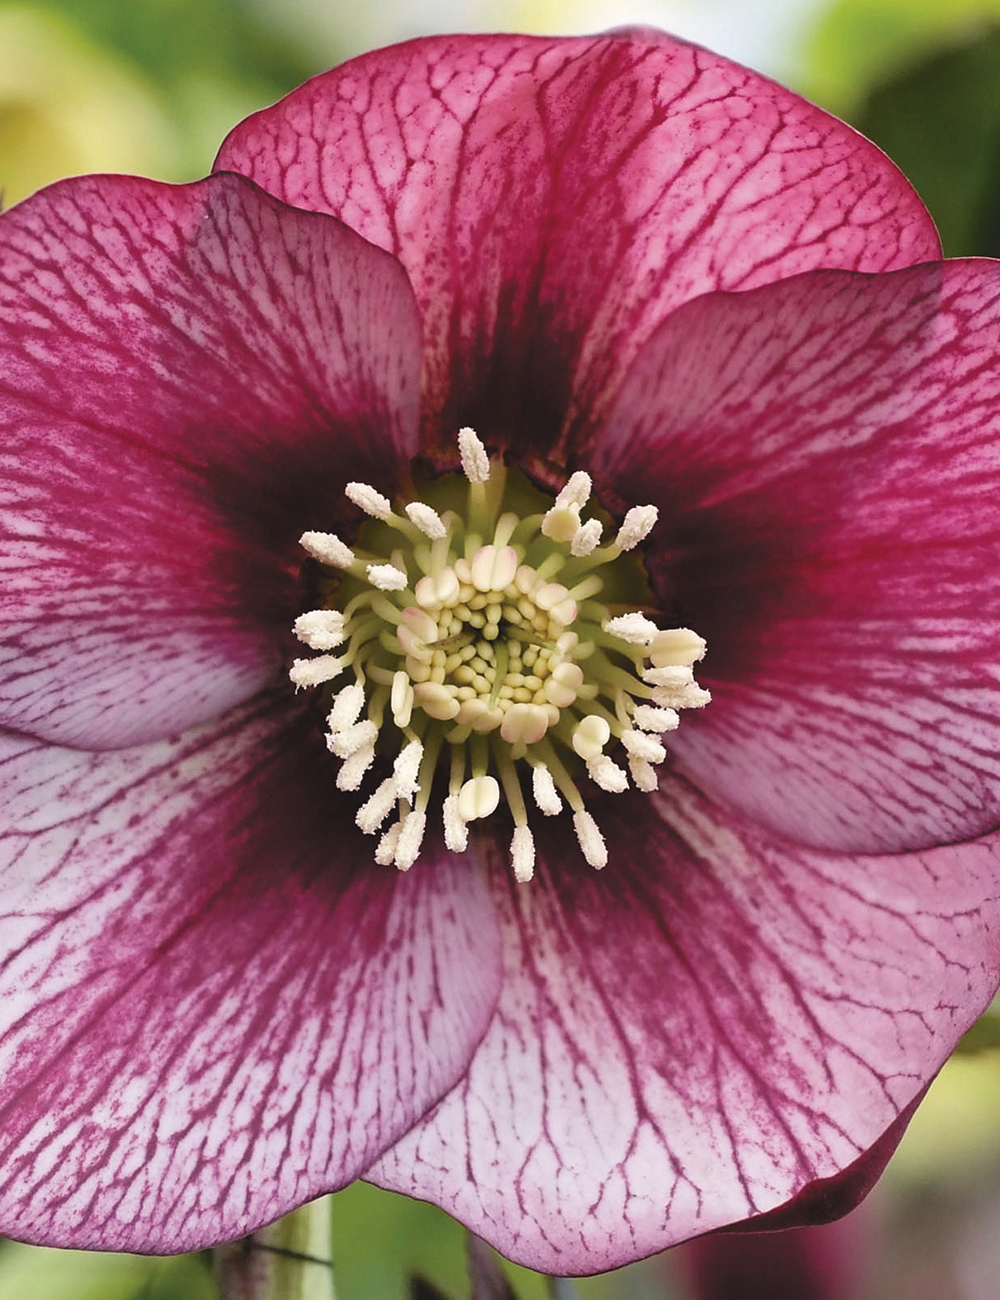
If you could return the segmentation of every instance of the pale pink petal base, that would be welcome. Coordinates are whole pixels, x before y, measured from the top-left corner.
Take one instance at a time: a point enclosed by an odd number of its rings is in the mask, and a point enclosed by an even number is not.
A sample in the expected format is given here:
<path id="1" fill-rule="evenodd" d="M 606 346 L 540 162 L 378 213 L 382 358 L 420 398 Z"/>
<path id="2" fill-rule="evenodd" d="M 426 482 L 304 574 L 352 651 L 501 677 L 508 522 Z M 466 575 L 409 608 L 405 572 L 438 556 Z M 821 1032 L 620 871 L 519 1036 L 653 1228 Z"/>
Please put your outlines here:
<path id="1" fill-rule="evenodd" d="M 309 717 L 265 697 L 176 742 L 99 755 L 8 739 L 0 769 L 6 801 L 0 936 L 0 1233 L 39 1244 L 161 1253 L 186 1251 L 234 1238 L 353 1178 L 457 1080 L 487 1024 L 499 987 L 499 939 L 489 893 L 476 869 L 443 856 L 403 875 L 371 863 L 371 843 L 352 826 L 352 805 L 332 787 L 335 770 Z"/>
<path id="2" fill-rule="evenodd" d="M 913 189 L 883 154 L 844 124 L 759 75 L 682 41 L 649 30 L 567 40 L 510 35 L 432 37 L 366 54 L 314 80 L 235 128 L 215 165 L 247 175 L 288 203 L 337 215 L 366 238 L 398 256 L 411 278 L 424 320 L 425 439 L 450 450 L 454 427 L 469 422 L 491 441 L 502 440 L 526 455 L 555 451 L 559 436 L 580 446 L 599 426 L 626 367 L 655 326 L 678 304 L 713 289 L 747 288 L 820 266 L 881 271 L 941 256 L 934 226 Z"/>
<path id="3" fill-rule="evenodd" d="M 592 466 L 600 484 L 626 500 L 653 499 L 661 512 L 650 556 L 670 617 L 697 629 L 709 643 L 699 675 L 715 696 L 704 713 L 689 713 L 670 745 L 699 783 L 779 832 L 814 845 L 843 851 L 892 852 L 973 837 L 1000 824 L 1000 516 L 996 491 L 1000 461 L 1000 263 L 970 260 L 941 263 L 874 277 L 819 271 L 739 295 L 710 295 L 682 307 L 652 339 L 630 374 Z"/>
<path id="4" fill-rule="evenodd" d="M 996 839 L 904 856 L 859 858 L 825 855 L 775 841 L 673 778 L 645 809 L 634 795 L 605 798 L 594 810 L 613 853 L 601 875 L 572 860 L 562 825 L 539 827 L 540 880 L 516 888 L 498 863 L 496 893 L 505 931 L 505 989 L 494 1021 L 465 1078 L 440 1106 L 365 1174 L 380 1185 L 436 1201 L 518 1263 L 559 1275 L 606 1270 L 689 1237 L 779 1208 L 819 1180 L 835 1178 L 857 1164 L 921 1091 L 996 987 L 1000 922 Z M 863 1168 L 854 1183 L 855 1195 L 866 1185 Z"/>
<path id="5" fill-rule="evenodd" d="M 347 479 L 373 477 L 390 490 L 416 436 L 420 354 L 419 320 L 406 275 L 395 261 L 328 217 L 288 209 L 238 176 L 221 176 L 178 188 L 130 177 L 86 177 L 59 183 L 0 217 L 0 552 L 5 590 L 0 631 L 0 719 L 7 725 L 63 744 L 108 749 L 176 734 L 247 697 L 277 670 L 282 640 L 299 608 L 295 577 L 303 556 L 296 541 L 305 528 L 336 529 Z"/>

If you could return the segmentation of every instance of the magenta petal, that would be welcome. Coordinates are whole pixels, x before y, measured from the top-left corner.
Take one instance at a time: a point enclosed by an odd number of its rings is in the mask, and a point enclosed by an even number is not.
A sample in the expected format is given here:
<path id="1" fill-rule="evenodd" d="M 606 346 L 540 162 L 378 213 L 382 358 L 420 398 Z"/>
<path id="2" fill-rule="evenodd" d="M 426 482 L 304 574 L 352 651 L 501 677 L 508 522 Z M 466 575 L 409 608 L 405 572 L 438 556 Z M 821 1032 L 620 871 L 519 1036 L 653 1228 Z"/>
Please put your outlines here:
<path id="1" fill-rule="evenodd" d="M 627 499 L 653 499 L 662 511 L 653 561 L 676 598 L 671 614 L 705 635 L 710 649 L 700 674 L 715 698 L 701 716 L 688 715 L 670 745 L 703 786 L 775 829 L 815 846 L 861 851 L 912 849 L 982 834 L 1000 822 L 1000 517 L 995 498 L 1000 449 L 1000 264 L 968 260 L 871 277 L 819 272 L 737 296 L 710 295 L 681 309 L 652 339 L 630 374 L 593 465 L 604 484 Z"/>
<path id="2" fill-rule="evenodd" d="M 499 941 L 490 898 L 478 872 L 449 858 L 417 865 L 407 876 L 373 865 L 371 843 L 352 824 L 353 802 L 333 789 L 334 768 L 310 719 L 265 696 L 181 740 L 103 755 L 10 739 L 3 744 L 5 815 L 0 990 L 0 1232 L 33 1242 L 88 1248 L 157 1252 L 186 1251 L 245 1234 L 308 1199 L 351 1179 L 455 1082 L 488 1022 L 499 984 Z"/>
<path id="3" fill-rule="evenodd" d="M 447 446 L 461 421 L 528 451 L 543 452 L 561 430 L 583 438 L 600 419 L 625 367 L 656 324 L 676 305 L 708 290 L 750 287 L 819 266 L 882 271 L 941 256 L 936 232 L 917 195 L 884 155 L 839 121 L 757 74 L 671 37 L 649 32 L 573 39 L 489 36 L 434 37 L 364 55 L 311 82 L 236 128 L 223 147 L 216 166 L 241 172 L 289 203 L 331 213 L 401 259 L 413 282 L 425 323 L 426 437 Z"/>
<path id="4" fill-rule="evenodd" d="M 366 1175 L 381 1184 L 438 1202 L 515 1261 L 558 1274 L 607 1269 L 705 1231 L 764 1214 L 816 1182 L 848 1171 L 905 1110 L 991 996 L 999 969 L 998 838 L 916 854 L 863 858 L 824 854 L 776 841 L 675 779 L 644 807 L 637 796 L 605 797 L 593 807 L 613 856 L 599 876 L 583 866 L 562 822 L 537 827 L 543 869 L 532 887 L 515 887 L 499 869 L 496 888 L 506 936 L 504 986 L 495 1019 L 461 1084 Z"/>
<path id="5" fill-rule="evenodd" d="M 342 509 L 344 480 L 369 476 L 388 484 L 416 435 L 420 341 L 413 295 L 398 263 L 328 217 L 290 210 L 236 176 L 221 176 L 180 188 L 126 177 L 83 178 L 55 185 L 0 217 L 0 431 L 4 492 L 0 520 L 5 589 L 0 638 L 0 718 L 7 725 L 62 743 L 95 748 L 119 746 L 176 733 L 246 697 L 276 668 L 278 642 L 296 613 L 297 538 L 305 528 L 329 528 Z"/>

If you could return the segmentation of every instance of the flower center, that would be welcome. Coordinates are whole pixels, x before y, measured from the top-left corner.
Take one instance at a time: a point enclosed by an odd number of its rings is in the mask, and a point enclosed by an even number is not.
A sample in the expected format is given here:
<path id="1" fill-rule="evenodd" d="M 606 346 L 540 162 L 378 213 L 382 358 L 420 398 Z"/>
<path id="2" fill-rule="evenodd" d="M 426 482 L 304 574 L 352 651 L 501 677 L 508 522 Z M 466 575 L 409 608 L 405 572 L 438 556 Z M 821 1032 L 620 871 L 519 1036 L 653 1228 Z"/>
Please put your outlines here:
<path id="1" fill-rule="evenodd" d="M 657 522 L 655 506 L 629 509 L 613 542 L 601 546 L 602 521 L 580 518 L 592 492 L 589 475 L 577 471 L 551 503 L 491 458 L 473 430 L 462 429 L 458 441 L 467 488 L 458 497 L 454 480 L 434 486 L 398 513 L 387 499 L 367 484 L 350 483 L 345 495 L 371 517 L 353 551 L 332 533 L 306 532 L 300 544 L 327 572 L 322 586 L 324 605 L 297 618 L 294 634 L 319 655 L 294 662 L 289 674 L 296 687 L 320 687 L 327 695 L 328 749 L 343 761 L 336 782 L 341 790 L 359 791 L 378 751 L 393 759 L 392 771 L 360 806 L 356 820 L 362 832 L 374 834 L 396 815 L 377 843 L 375 861 L 407 870 L 419 856 L 433 786 L 447 782 L 442 804 L 445 843 L 455 853 L 467 849 L 469 823 L 490 816 L 504 802 L 514 823 L 511 864 L 519 882 L 532 879 L 535 853 L 522 781 L 530 785 L 532 802 L 543 815 L 556 815 L 568 803 L 583 856 L 596 869 L 607 864 L 607 846 L 583 799 L 588 781 L 609 792 L 657 789 L 656 767 L 667 755 L 657 736 L 677 727 L 681 708 L 705 706 L 711 696 L 694 682 L 692 665 L 704 656 L 705 641 L 687 628 L 661 629 L 639 610 L 645 583 L 632 551 Z"/>

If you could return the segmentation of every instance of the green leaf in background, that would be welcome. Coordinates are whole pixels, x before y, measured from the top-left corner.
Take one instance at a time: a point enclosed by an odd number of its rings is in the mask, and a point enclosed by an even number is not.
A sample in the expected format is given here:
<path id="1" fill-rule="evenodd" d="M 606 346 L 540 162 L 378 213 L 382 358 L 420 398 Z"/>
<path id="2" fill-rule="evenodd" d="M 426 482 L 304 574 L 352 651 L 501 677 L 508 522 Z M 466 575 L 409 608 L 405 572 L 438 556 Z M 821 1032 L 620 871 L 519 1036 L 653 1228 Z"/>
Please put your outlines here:
<path id="1" fill-rule="evenodd" d="M 852 120 L 871 87 L 899 74 L 950 43 L 967 41 L 992 20 L 1000 20 L 1000 0 L 835 0 L 816 27 L 804 54 L 803 67 L 797 82 L 800 89 L 828 109 Z"/>
<path id="2" fill-rule="evenodd" d="M 930 210 L 938 226 L 946 256 L 981 255 L 1000 256 L 1000 27 L 995 27 L 972 39 L 939 53 L 876 90 L 855 120 L 856 125 L 890 155 L 912 182 Z"/>
<path id="3" fill-rule="evenodd" d="M 200 1256 L 184 1256 L 167 1259 L 48 1249 L 5 1242 L 0 1250 L 0 1300 L 218 1300 L 208 1266 Z"/>
<path id="4" fill-rule="evenodd" d="M 1000 1048 L 1000 996 L 998 996 L 980 1018 L 967 1032 L 960 1041 L 955 1050 L 958 1054 L 976 1053 L 991 1049 Z"/>

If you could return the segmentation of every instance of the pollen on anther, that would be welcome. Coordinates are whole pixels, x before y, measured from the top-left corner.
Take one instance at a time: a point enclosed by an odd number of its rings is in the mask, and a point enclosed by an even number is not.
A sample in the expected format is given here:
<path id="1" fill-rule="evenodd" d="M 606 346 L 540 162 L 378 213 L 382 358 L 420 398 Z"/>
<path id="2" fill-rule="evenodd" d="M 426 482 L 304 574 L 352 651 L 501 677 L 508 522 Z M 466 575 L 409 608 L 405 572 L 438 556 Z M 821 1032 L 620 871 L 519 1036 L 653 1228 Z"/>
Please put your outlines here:
<path id="1" fill-rule="evenodd" d="M 533 768 L 532 777 L 532 783 L 534 800 L 541 812 L 547 816 L 557 815 L 561 811 L 562 803 L 556 789 L 555 783 L 549 770 L 544 764 L 538 764 Z"/>
<path id="2" fill-rule="evenodd" d="M 445 843 L 447 848 L 453 852 L 464 852 L 468 845 L 468 826 L 458 812 L 458 795 L 451 794 L 443 800 L 442 811 Z"/>
<path id="3" fill-rule="evenodd" d="M 433 540 L 439 540 L 447 536 L 447 530 L 443 521 L 436 511 L 422 502 L 411 502 L 405 506 L 405 512 L 410 521 L 428 537 Z"/>
<path id="4" fill-rule="evenodd" d="M 658 518 L 658 510 L 654 505 L 632 507 L 627 513 L 616 539 L 616 544 L 621 551 L 630 551 L 650 533 Z"/>
<path id="5" fill-rule="evenodd" d="M 359 482 L 349 482 L 345 489 L 345 494 L 351 502 L 371 516 L 386 521 L 391 517 L 392 509 L 390 501 L 370 485 Z"/>
<path id="6" fill-rule="evenodd" d="M 578 558 L 591 554 L 599 545 L 602 534 L 602 523 L 597 519 L 591 519 L 582 525 L 573 537 L 570 546 L 571 554 Z"/>
<path id="7" fill-rule="evenodd" d="M 312 558 L 325 565 L 348 570 L 354 563 L 355 559 L 354 552 L 334 534 L 315 531 L 306 531 L 299 539 L 300 544 Z"/>
<path id="8" fill-rule="evenodd" d="M 392 564 L 368 564 L 367 569 L 367 576 L 372 585 L 381 591 L 394 591 L 406 589 L 408 581 L 406 573 Z"/>
<path id="9" fill-rule="evenodd" d="M 330 650 L 341 644 L 345 638 L 345 630 L 344 617 L 339 611 L 326 609 L 316 609 L 300 615 L 293 624 L 293 632 L 297 638 L 312 649 L 319 650 Z"/>
<path id="10" fill-rule="evenodd" d="M 531 880 L 534 874 L 535 848 L 532 833 L 527 825 L 515 826 L 511 846 L 511 859 L 515 880 L 519 883 L 525 883 Z"/>
<path id="11" fill-rule="evenodd" d="M 466 427 L 459 430 L 458 441 L 462 469 L 470 483 L 486 483 L 490 476 L 489 458 L 485 447 L 473 429 Z"/>
<path id="12" fill-rule="evenodd" d="M 656 637 L 660 630 L 654 623 L 639 612 L 634 611 L 606 620 L 603 624 L 603 630 L 629 644 L 640 645 L 649 645 Z"/>
<path id="13" fill-rule="evenodd" d="M 329 655 L 322 655 L 311 659 L 295 659 L 289 671 L 289 678 L 297 688 L 316 686 L 335 678 L 343 671 L 346 665 L 344 659 Z"/>
<path id="14" fill-rule="evenodd" d="M 574 813 L 574 826 L 583 855 L 588 864 L 598 870 L 606 866 L 608 859 L 607 847 L 602 834 L 590 813 L 583 809 Z"/>

